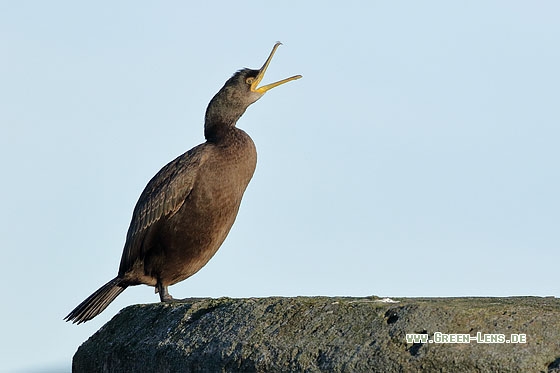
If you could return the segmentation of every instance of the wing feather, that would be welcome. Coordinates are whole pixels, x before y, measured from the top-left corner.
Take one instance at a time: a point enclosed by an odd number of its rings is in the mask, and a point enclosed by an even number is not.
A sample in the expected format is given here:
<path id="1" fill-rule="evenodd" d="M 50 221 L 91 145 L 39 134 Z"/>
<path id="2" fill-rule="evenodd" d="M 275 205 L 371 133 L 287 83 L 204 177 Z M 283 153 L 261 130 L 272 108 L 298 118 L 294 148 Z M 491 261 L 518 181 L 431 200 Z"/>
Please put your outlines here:
<path id="1" fill-rule="evenodd" d="M 144 248 L 142 243 L 148 230 L 163 217 L 171 216 L 179 210 L 192 190 L 201 164 L 204 158 L 206 144 L 201 144 L 173 160 L 161 169 L 148 183 L 141 195 L 135 207 L 129 228 L 121 261 L 119 273 L 123 273 L 132 267 L 137 259 L 144 257 Z"/>

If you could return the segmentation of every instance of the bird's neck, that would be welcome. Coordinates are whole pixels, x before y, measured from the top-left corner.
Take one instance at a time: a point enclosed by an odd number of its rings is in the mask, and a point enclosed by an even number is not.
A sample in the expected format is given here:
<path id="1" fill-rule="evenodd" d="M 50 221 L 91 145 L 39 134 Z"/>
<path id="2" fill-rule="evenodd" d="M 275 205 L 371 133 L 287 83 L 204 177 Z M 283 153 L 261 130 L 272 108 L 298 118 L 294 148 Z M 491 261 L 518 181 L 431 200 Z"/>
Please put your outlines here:
<path id="1" fill-rule="evenodd" d="M 217 143 L 224 141 L 230 137 L 231 137 L 231 134 L 238 130 L 235 126 L 235 123 L 228 125 L 212 123 L 208 126 L 208 121 L 205 126 L 204 134 L 205 138 L 208 142 Z"/>
<path id="2" fill-rule="evenodd" d="M 215 96 L 208 106 L 206 111 L 204 132 L 205 138 L 209 141 L 217 140 L 222 138 L 230 132 L 236 130 L 235 126 L 238 119 L 242 116 L 246 109 L 246 107 L 235 105 L 229 105 L 222 100 L 220 100 Z"/>

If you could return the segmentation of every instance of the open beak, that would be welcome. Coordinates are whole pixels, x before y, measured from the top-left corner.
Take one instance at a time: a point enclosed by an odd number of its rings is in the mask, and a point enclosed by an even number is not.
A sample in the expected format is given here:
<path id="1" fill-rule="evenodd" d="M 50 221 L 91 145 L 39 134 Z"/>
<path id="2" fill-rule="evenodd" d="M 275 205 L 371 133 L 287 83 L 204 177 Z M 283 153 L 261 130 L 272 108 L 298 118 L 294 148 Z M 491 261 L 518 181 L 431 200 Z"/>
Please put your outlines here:
<path id="1" fill-rule="evenodd" d="M 277 49 L 282 43 L 277 42 L 274 46 L 269 56 L 257 75 L 251 84 L 251 90 L 258 93 L 263 94 L 269 90 L 273 88 L 293 80 L 297 80 L 303 77 L 301 75 L 297 75 L 257 88 L 258 85 L 262 80 L 270 62 Z"/>

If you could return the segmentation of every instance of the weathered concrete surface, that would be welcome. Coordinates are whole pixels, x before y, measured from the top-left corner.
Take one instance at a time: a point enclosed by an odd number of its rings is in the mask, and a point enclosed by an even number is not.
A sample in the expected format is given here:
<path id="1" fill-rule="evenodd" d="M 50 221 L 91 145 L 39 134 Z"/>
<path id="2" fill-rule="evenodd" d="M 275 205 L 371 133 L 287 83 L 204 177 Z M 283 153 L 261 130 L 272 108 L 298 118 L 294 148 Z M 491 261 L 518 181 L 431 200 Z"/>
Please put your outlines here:
<path id="1" fill-rule="evenodd" d="M 135 305 L 124 309 L 79 348 L 73 359 L 73 372 L 305 372 L 543 372 L 560 371 L 560 299 L 532 297 L 498 298 L 393 298 L 399 303 L 385 303 L 374 297 L 367 298 L 311 297 L 277 298 L 233 299 L 228 298 L 192 300 L 170 304 Z M 509 339 L 511 334 L 526 334 L 527 343 L 514 344 L 462 343 L 447 344 L 425 343 L 406 344 L 405 333 L 423 333 L 434 339 L 434 332 L 477 335 L 499 333 Z"/>

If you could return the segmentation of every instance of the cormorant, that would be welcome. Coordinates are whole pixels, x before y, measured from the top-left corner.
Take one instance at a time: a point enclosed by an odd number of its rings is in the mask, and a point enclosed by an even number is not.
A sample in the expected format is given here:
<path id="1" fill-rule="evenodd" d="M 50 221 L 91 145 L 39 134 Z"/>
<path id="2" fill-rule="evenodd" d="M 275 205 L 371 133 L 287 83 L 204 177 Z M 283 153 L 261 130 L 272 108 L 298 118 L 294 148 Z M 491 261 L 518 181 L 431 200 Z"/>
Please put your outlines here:
<path id="1" fill-rule="evenodd" d="M 273 83 L 258 87 L 275 52 L 281 43 L 277 42 L 260 70 L 244 69 L 237 71 L 211 100 L 206 110 L 204 132 L 206 141 L 183 154 L 162 168 L 148 183 L 135 206 L 128 232 L 117 276 L 87 298 L 65 317 L 65 321 L 71 321 L 78 324 L 92 319 L 104 310 L 115 298 L 129 286 L 144 284 L 155 287 L 162 302 L 174 300 L 168 292 L 168 287 L 186 279 L 201 269 L 212 257 L 223 243 L 235 220 L 242 198 L 255 170 L 257 157 L 255 145 L 247 133 L 236 127 L 236 123 L 248 107 L 264 95 L 269 89 L 302 77 L 298 75 Z"/>

